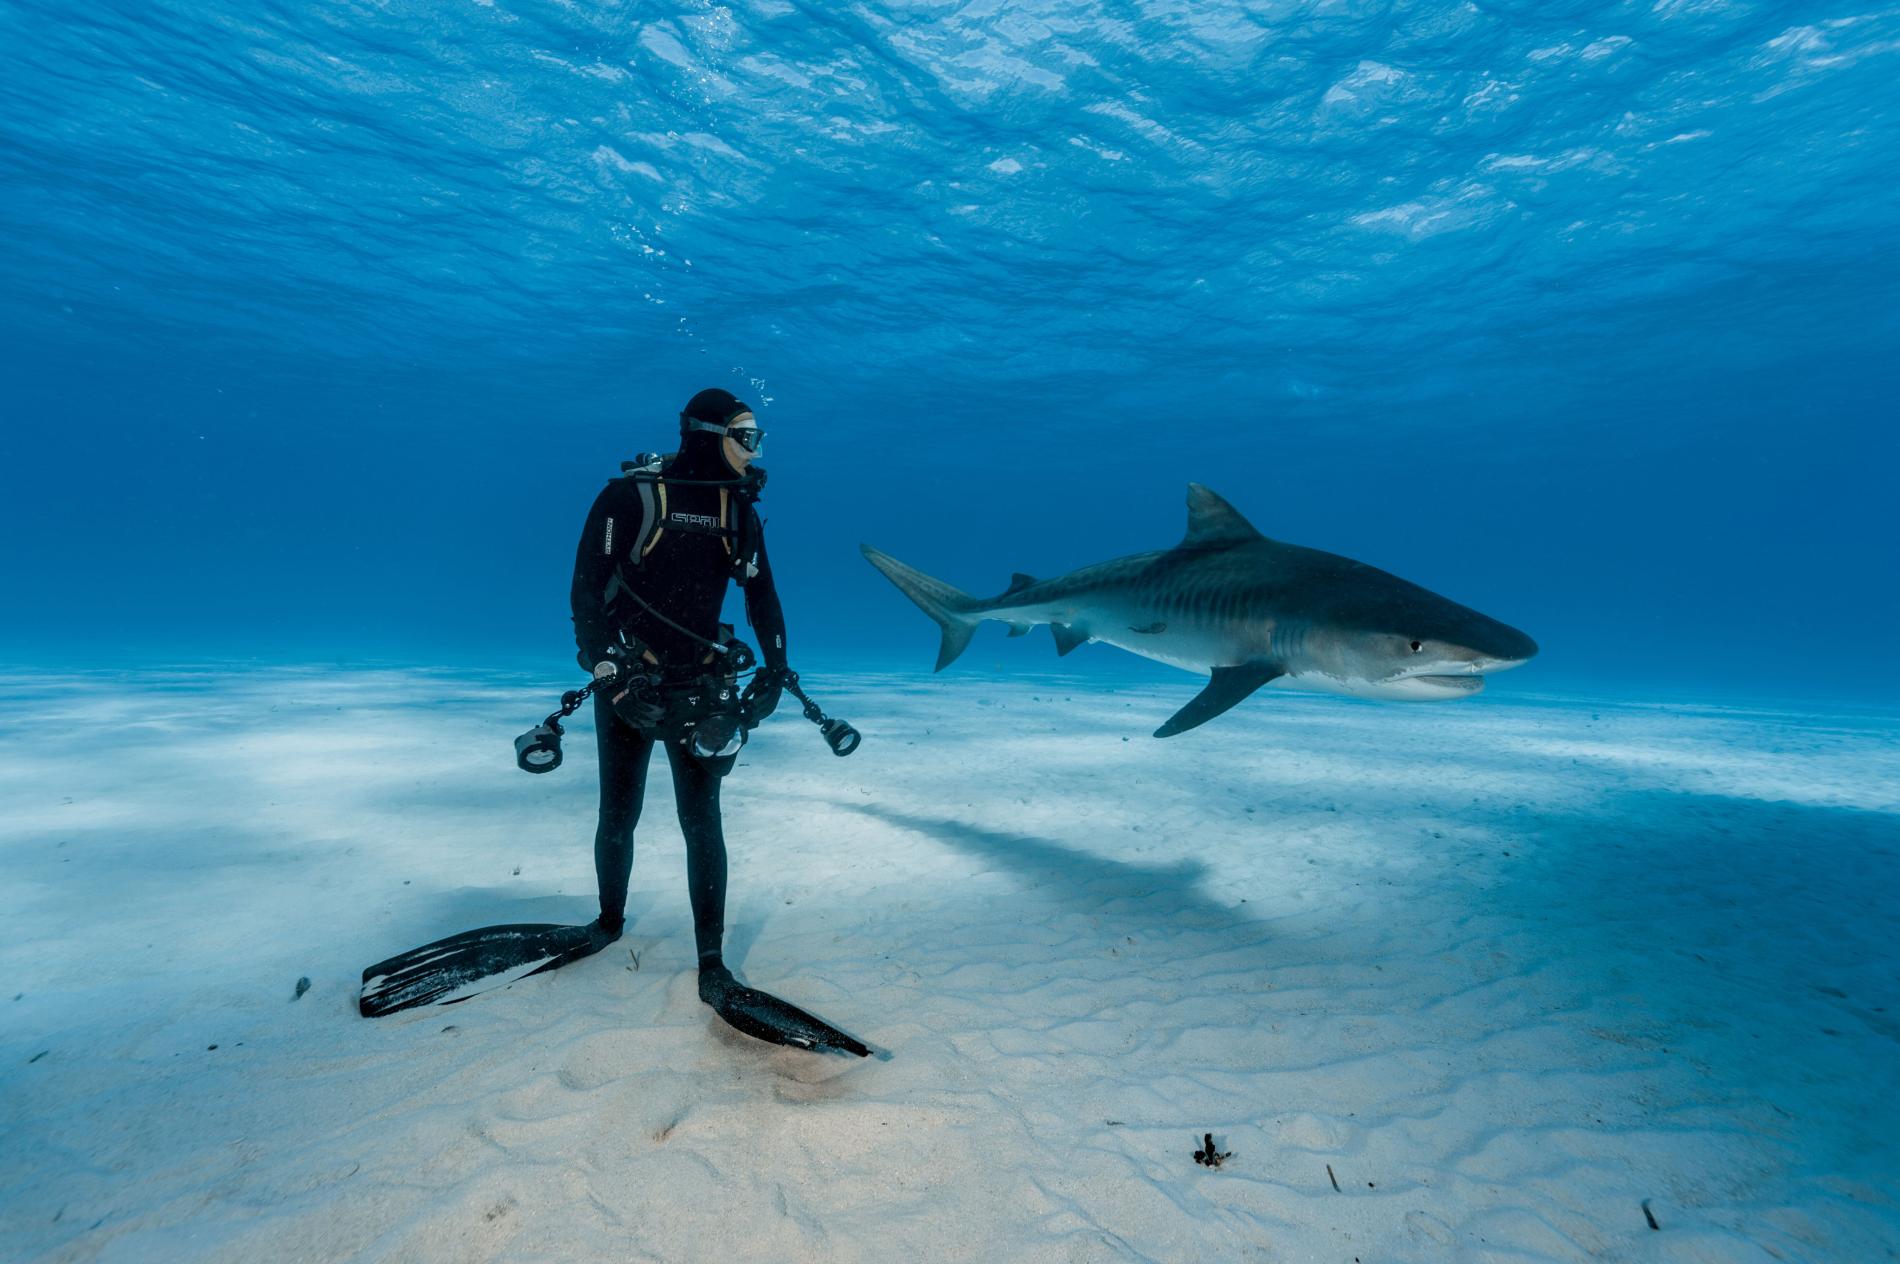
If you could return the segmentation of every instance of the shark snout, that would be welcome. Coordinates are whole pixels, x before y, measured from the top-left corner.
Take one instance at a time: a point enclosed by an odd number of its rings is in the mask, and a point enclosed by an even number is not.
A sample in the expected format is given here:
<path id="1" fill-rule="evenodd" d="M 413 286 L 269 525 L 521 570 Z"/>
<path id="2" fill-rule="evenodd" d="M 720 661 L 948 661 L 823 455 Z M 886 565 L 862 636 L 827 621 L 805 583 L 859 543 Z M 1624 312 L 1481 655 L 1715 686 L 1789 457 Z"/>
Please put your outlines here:
<path id="1" fill-rule="evenodd" d="M 1453 656 L 1462 665 L 1449 669 L 1440 668 L 1433 674 L 1485 674 L 1507 670 L 1523 665 L 1538 653 L 1539 647 L 1531 637 L 1507 625 L 1495 624 L 1482 639 L 1471 645 L 1458 647 Z"/>
<path id="2" fill-rule="evenodd" d="M 1426 653 L 1424 660 L 1408 664 L 1397 673 L 1397 679 L 1422 681 L 1434 679 L 1444 680 L 1448 689 L 1455 680 L 1509 670 L 1522 665 L 1537 654 L 1538 646 L 1531 638 L 1500 623 L 1481 647 L 1454 644 L 1440 645 L 1436 654 Z"/>
<path id="3" fill-rule="evenodd" d="M 1538 654 L 1539 646 L 1531 637 L 1515 629 L 1500 625 L 1504 634 L 1499 643 L 1486 646 L 1491 662 L 1497 665 L 1486 670 L 1503 670 L 1521 665 Z"/>

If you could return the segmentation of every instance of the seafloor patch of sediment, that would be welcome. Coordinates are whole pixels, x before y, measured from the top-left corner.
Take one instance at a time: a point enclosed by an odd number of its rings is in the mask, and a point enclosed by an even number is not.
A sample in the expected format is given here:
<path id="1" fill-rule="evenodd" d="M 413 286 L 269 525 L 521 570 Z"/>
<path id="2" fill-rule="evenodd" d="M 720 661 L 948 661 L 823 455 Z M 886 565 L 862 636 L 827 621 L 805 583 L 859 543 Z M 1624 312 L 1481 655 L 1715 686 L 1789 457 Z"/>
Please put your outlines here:
<path id="1" fill-rule="evenodd" d="M 858 1063 L 766 1047 L 718 1027 L 695 998 L 682 855 L 662 763 L 640 836 L 628 937 L 602 955 L 463 1005 L 367 1022 L 354 1014 L 357 971 L 393 951 L 477 924 L 590 917 L 593 767 L 588 727 L 575 723 L 567 767 L 545 778 L 515 772 L 509 740 L 550 708 L 546 682 L 405 672 L 212 672 L 0 681 L 0 966 L 0 1239 L 9 1258 L 64 1260 L 447 1259 L 901 1259 L 1832 1260 L 1888 1258 L 1900 1239 L 1900 959 L 1900 719 L 1495 693 L 1438 707 L 1271 694 L 1166 743 L 1146 736 L 1194 687 L 1113 687 L 1085 678 L 811 677 L 810 686 L 867 734 L 859 755 L 836 760 L 789 707 L 758 735 L 726 789 L 732 864 L 730 956 L 748 978 L 841 1023 L 891 1056 Z M 1227 1159 L 1215 1170 L 1193 1161 L 1208 1132 Z"/>

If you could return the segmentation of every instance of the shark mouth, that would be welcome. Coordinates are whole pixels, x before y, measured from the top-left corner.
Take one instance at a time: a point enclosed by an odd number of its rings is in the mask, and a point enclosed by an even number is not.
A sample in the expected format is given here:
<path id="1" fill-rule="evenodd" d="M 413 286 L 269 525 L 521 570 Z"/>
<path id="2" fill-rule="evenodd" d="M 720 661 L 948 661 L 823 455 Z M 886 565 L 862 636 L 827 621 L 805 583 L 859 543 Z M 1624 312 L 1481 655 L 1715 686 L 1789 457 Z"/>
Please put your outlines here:
<path id="1" fill-rule="evenodd" d="M 1464 664 L 1445 664 L 1450 670 L 1423 671 L 1389 680 L 1381 692 L 1383 696 L 1423 700 L 1456 698 L 1477 694 L 1485 688 L 1486 673 L 1508 670 L 1523 664 L 1524 659 L 1480 658 Z"/>
<path id="2" fill-rule="evenodd" d="M 1408 676 L 1398 683 L 1405 686 L 1416 686 L 1422 691 L 1451 694 L 1474 694 L 1484 689 L 1485 677 L 1479 673 L 1457 675 L 1435 674 Z"/>

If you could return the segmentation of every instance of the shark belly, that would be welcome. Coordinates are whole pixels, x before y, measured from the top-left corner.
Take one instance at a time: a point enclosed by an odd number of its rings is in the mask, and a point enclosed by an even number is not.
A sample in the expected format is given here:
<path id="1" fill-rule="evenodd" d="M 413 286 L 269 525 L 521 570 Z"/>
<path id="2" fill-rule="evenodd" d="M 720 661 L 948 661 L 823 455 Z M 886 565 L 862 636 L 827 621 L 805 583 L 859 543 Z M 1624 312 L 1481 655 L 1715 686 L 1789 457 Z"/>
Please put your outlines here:
<path id="1" fill-rule="evenodd" d="M 1237 660 L 1235 651 L 1223 638 L 1205 629 L 1184 629 L 1178 632 L 1172 627 L 1157 632 L 1142 632 L 1135 629 L 1154 627 L 1154 623 L 1120 625 L 1107 635 L 1096 635 L 1095 640 L 1160 663 L 1200 674 L 1208 674 L 1217 666 L 1227 665 Z"/>
<path id="2" fill-rule="evenodd" d="M 1335 674 L 1314 661 L 1306 651 L 1312 646 L 1305 636 L 1275 637 L 1277 618 L 1238 618 L 1181 611 L 1185 603 L 1126 596 L 1118 600 L 1102 601 L 1082 612 L 1093 622 L 1087 629 L 1093 639 L 1145 658 L 1203 676 L 1219 668 L 1266 662 L 1276 663 L 1284 673 L 1268 682 L 1266 687 L 1358 697 L 1400 699 L 1426 694 L 1379 682 Z"/>
<path id="3" fill-rule="evenodd" d="M 1250 628 L 1170 606 L 1143 593 L 1126 591 L 1093 592 L 997 612 L 993 616 L 1016 625 L 1047 623 L 1066 627 L 1093 640 L 1166 665 L 1201 674 L 1259 657 L 1254 642 L 1260 639 Z"/>

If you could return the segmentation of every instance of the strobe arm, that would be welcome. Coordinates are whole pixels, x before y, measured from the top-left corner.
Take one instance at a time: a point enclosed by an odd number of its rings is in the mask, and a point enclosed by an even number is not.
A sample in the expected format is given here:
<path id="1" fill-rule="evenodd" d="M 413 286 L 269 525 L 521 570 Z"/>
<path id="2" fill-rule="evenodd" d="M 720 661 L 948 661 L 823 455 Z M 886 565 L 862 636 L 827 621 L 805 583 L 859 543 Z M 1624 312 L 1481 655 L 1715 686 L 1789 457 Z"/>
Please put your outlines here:
<path id="1" fill-rule="evenodd" d="M 559 767 L 562 761 L 561 738 L 564 732 L 561 720 L 573 714 L 599 687 L 612 681 L 597 679 L 582 689 L 566 691 L 562 696 L 560 709 L 546 717 L 543 722 L 516 738 L 514 742 L 518 768 L 530 773 L 546 773 Z"/>
<path id="2" fill-rule="evenodd" d="M 827 716 L 800 686 L 798 674 L 787 667 L 783 674 L 784 687 L 801 703 L 804 717 L 819 727 L 822 736 L 835 755 L 842 757 L 851 755 L 863 741 L 861 733 L 845 721 Z"/>

